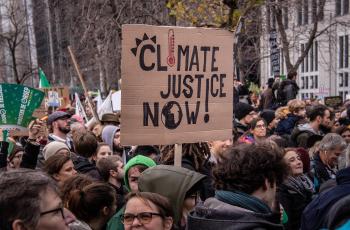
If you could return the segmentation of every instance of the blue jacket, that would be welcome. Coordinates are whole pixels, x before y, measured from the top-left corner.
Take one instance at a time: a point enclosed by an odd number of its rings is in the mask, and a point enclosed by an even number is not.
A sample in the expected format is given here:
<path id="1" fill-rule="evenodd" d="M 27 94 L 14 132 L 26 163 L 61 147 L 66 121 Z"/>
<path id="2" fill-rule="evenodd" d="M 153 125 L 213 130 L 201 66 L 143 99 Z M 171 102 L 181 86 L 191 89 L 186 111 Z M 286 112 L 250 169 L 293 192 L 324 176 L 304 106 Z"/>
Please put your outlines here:
<path id="1" fill-rule="evenodd" d="M 279 122 L 275 131 L 278 135 L 282 135 L 286 134 L 291 135 L 292 132 L 296 124 L 302 117 L 292 114 L 288 114 L 288 117 L 284 119 Z"/>
<path id="2" fill-rule="evenodd" d="M 331 189 L 327 190 L 316 197 L 304 210 L 302 217 L 301 229 L 304 230 L 325 228 L 327 227 L 325 222 L 328 212 L 335 203 L 342 198 L 349 194 L 350 190 L 350 167 L 344 169 L 339 171 L 336 176 L 337 186 Z"/>

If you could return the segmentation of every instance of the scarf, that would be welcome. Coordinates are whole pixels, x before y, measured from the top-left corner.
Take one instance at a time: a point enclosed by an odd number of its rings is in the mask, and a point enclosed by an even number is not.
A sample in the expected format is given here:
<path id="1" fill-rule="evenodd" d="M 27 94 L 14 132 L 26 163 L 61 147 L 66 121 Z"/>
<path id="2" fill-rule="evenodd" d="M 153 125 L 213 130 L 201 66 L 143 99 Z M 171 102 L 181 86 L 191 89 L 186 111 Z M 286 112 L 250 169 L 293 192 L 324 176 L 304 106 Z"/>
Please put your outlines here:
<path id="1" fill-rule="evenodd" d="M 306 175 L 302 174 L 302 175 L 294 177 L 290 175 L 284 183 L 286 186 L 294 191 L 298 192 L 300 195 L 305 196 L 311 193 L 312 195 L 315 191 L 314 190 L 314 186 L 312 182 Z"/>
<path id="2" fill-rule="evenodd" d="M 215 198 L 216 198 L 221 201 L 229 204 L 253 211 L 257 213 L 268 214 L 272 213 L 270 208 L 263 202 L 259 199 L 255 197 L 239 191 L 226 191 L 220 190 L 215 192 Z"/>

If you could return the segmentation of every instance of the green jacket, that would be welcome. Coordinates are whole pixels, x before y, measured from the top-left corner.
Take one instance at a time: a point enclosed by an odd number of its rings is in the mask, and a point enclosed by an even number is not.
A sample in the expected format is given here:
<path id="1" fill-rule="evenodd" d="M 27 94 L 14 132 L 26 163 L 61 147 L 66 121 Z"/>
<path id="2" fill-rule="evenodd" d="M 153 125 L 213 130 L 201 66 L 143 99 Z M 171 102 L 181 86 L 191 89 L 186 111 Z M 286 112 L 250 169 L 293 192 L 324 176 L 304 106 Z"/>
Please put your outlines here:
<path id="1" fill-rule="evenodd" d="M 174 223 L 177 223 L 181 220 L 182 214 L 183 203 L 187 192 L 201 181 L 205 176 L 194 171 L 185 168 L 167 165 L 159 165 L 154 167 L 146 169 L 139 178 L 139 190 L 142 192 L 151 192 L 159 194 L 164 196 L 168 198 L 174 210 L 175 218 Z"/>

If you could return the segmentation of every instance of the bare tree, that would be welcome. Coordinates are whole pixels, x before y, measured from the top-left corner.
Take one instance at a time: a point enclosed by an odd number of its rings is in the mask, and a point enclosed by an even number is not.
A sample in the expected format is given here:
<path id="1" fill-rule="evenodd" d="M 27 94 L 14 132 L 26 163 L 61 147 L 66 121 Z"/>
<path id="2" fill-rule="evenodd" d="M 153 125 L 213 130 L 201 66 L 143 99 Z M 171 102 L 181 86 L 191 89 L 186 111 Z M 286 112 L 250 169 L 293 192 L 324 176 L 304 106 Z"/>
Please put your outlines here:
<path id="1" fill-rule="evenodd" d="M 3 27 L 0 33 L 0 39 L 1 43 L 5 45 L 4 49 L 9 51 L 10 61 L 9 63 L 5 58 L 0 62 L 0 66 L 7 68 L 10 68 L 13 75 L 14 81 L 19 84 L 24 83 L 27 78 L 31 76 L 31 74 L 37 70 L 32 68 L 30 61 L 28 64 L 28 56 L 26 52 L 29 47 L 27 42 L 28 36 L 28 29 L 29 25 L 25 17 L 26 13 L 25 7 L 21 1 L 11 0 L 6 1 L 0 1 L 0 7 L 2 10 L 1 15 L 1 19 Z"/>

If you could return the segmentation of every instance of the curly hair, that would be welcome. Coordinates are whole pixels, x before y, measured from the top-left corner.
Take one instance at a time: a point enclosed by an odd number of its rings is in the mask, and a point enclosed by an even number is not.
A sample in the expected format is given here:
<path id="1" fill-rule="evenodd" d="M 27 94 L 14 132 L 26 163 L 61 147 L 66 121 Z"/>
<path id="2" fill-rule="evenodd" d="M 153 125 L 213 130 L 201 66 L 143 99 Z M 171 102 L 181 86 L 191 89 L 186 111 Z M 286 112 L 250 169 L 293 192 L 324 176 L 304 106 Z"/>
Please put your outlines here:
<path id="1" fill-rule="evenodd" d="M 208 145 L 205 141 L 200 143 L 196 143 L 184 144 L 182 146 L 182 157 L 187 156 L 191 159 L 192 159 L 194 163 L 194 167 L 196 171 L 200 171 L 210 154 L 210 150 Z M 173 164 L 174 160 L 174 156 L 175 146 L 173 145 L 165 145 L 167 146 L 162 146 L 160 147 L 161 155 L 161 162 L 164 164 L 168 165 Z"/>
<path id="2" fill-rule="evenodd" d="M 264 186 L 266 178 L 273 186 L 274 182 L 277 185 L 281 184 L 288 173 L 288 166 L 283 159 L 283 151 L 273 142 L 264 141 L 264 142 L 247 145 L 246 143 L 232 148 L 224 154 L 219 164 L 214 167 L 213 174 L 216 190 L 223 190 L 232 191 L 236 190 L 251 194 L 255 191 Z"/>

